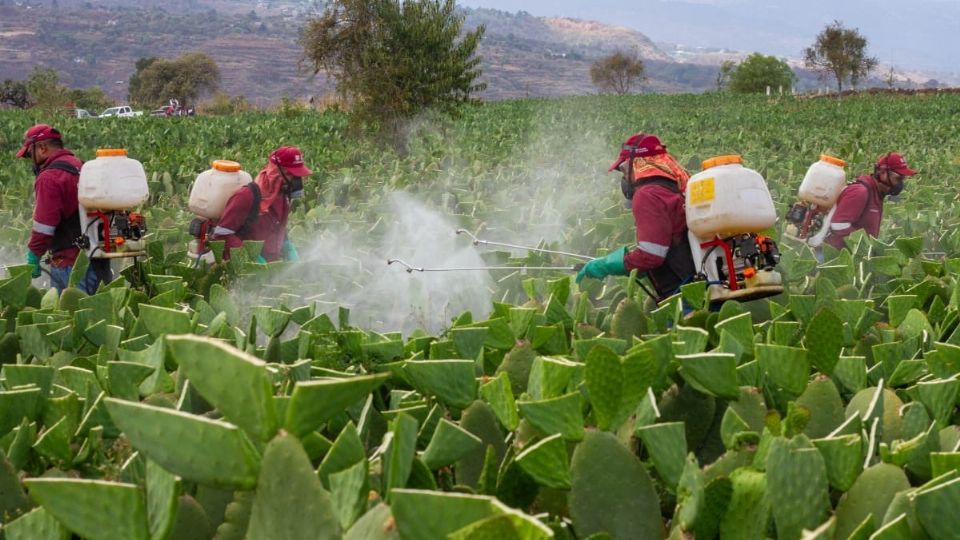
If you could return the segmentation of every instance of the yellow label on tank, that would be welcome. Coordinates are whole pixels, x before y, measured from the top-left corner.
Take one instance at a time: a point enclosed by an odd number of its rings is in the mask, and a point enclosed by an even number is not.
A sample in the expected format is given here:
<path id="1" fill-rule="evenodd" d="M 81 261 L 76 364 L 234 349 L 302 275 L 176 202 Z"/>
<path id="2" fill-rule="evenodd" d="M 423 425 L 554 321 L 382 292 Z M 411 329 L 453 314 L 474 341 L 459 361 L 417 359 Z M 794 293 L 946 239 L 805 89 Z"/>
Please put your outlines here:
<path id="1" fill-rule="evenodd" d="M 712 201 L 715 199 L 715 179 L 712 177 L 708 177 L 691 184 L 689 187 L 690 191 L 690 202 L 692 205 L 696 205 Z"/>

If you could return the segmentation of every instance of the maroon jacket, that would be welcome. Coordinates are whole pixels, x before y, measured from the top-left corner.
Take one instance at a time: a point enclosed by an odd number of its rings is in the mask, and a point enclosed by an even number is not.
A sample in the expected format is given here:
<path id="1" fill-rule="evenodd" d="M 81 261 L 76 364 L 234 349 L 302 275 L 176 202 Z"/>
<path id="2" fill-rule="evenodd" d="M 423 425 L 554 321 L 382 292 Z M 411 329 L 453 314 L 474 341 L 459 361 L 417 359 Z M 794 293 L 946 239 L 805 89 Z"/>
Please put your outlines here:
<path id="1" fill-rule="evenodd" d="M 60 149 L 52 154 L 44 163 L 35 181 L 35 206 L 33 214 L 33 226 L 28 245 L 29 250 L 40 258 L 52 247 L 56 228 L 78 212 L 78 177 L 62 170 L 47 168 L 53 161 L 61 161 L 80 169 L 82 162 L 67 149 Z M 79 252 L 78 248 L 71 247 L 52 252 L 51 265 L 55 267 L 72 267 Z"/>
<path id="2" fill-rule="evenodd" d="M 844 247 L 844 239 L 857 230 L 863 229 L 872 237 L 878 236 L 883 210 L 883 198 L 879 192 L 876 180 L 871 176 L 859 176 L 857 182 L 847 185 L 841 193 L 837 203 L 837 208 L 831 221 L 830 233 L 824 241 L 839 250 Z"/>
<path id="3" fill-rule="evenodd" d="M 251 189 L 245 186 L 234 193 L 228 201 L 214 231 L 213 240 L 225 240 L 225 258 L 229 258 L 229 248 L 241 247 L 243 240 L 264 241 L 261 256 L 268 262 L 280 260 L 283 254 L 283 243 L 286 237 L 286 229 L 290 207 L 288 199 L 285 195 L 278 196 L 265 214 L 259 214 L 247 231 L 242 234 L 238 233 L 250 212 L 254 199 Z"/>
<path id="4" fill-rule="evenodd" d="M 627 272 L 636 269 L 642 273 L 658 268 L 664 263 L 667 254 L 675 237 L 686 234 L 685 203 L 684 194 L 672 191 L 665 186 L 649 183 L 642 183 L 635 191 L 632 200 L 632 210 L 635 222 L 637 243 L 634 249 L 630 250 L 624 258 L 624 265 Z"/>

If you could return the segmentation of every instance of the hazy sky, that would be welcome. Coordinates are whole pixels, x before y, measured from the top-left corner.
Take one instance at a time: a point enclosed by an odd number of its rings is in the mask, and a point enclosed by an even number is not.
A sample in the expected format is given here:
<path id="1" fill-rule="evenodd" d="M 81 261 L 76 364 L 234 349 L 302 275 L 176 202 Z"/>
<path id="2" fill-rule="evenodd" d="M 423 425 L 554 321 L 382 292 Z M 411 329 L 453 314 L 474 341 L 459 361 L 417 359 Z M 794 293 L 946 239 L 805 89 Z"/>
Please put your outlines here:
<path id="1" fill-rule="evenodd" d="M 869 41 L 868 53 L 901 69 L 921 69 L 960 73 L 960 0 L 745 0 L 647 0 L 632 3 L 621 0 L 458 0 L 459 4 L 470 7 L 484 7 L 513 12 L 520 10 L 543 16 L 565 16 L 621 25 L 637 29 L 657 42 L 726 48 L 784 56 L 799 57 L 803 48 L 810 45 L 819 31 L 836 18 L 848 27 L 858 28 Z"/>

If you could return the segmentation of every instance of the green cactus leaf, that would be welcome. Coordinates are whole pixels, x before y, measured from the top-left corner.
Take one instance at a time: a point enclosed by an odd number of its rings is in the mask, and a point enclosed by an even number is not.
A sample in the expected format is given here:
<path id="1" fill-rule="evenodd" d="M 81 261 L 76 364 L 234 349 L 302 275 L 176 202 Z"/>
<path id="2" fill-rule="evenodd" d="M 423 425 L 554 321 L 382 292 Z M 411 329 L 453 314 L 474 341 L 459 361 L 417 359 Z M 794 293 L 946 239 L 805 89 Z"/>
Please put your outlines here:
<path id="1" fill-rule="evenodd" d="M 682 474 L 678 483 L 677 492 L 677 498 L 676 523 L 685 531 L 693 531 L 698 522 L 705 521 L 707 517 L 701 518 L 701 512 L 705 516 L 707 512 L 704 476 L 694 455 L 690 452 L 687 456 Z"/>
<path id="2" fill-rule="evenodd" d="M 575 449 L 571 462 L 571 476 L 572 486 L 569 499 L 571 517 L 578 535 L 588 536 L 594 533 L 605 532 L 615 539 L 661 539 L 664 535 L 659 499 L 649 476 L 640 461 L 612 434 L 601 432 L 590 432 Z"/>
<path id="3" fill-rule="evenodd" d="M 663 480 L 668 490 L 675 492 L 684 468 L 686 454 L 688 450 L 685 435 L 685 426 L 681 421 L 655 424 L 636 429 L 636 434 L 643 442 L 650 455 L 658 474 Z"/>
<path id="4" fill-rule="evenodd" d="M 224 418 L 242 429 L 254 440 L 266 441 L 270 439 L 277 430 L 277 417 L 272 393 L 272 387 L 263 361 L 213 339 L 195 336 L 168 337 L 164 342 L 183 373 L 202 397 L 223 414 Z"/>
<path id="5" fill-rule="evenodd" d="M 832 378 L 840 382 L 843 387 L 852 392 L 858 392 L 864 389 L 867 384 L 867 376 L 866 361 L 865 357 L 859 356 L 841 356 L 836 364 Z"/>
<path id="6" fill-rule="evenodd" d="M 506 445 L 504 441 L 504 434 L 491 407 L 482 401 L 476 401 L 464 411 L 460 423 L 460 427 L 478 437 L 483 443 L 483 448 L 470 452 L 457 462 L 455 467 L 457 482 L 461 484 L 476 488 L 481 481 L 487 457 L 488 450 L 492 448 L 494 458 L 489 464 L 494 470 L 498 470 L 506 452 Z M 493 490 L 496 487 L 494 481 Z"/>
<path id="7" fill-rule="evenodd" d="M 808 352 L 808 357 L 812 365 L 821 372 L 825 374 L 832 374 L 840 355 L 843 345 L 843 334 L 842 330 L 843 322 L 831 309 L 820 309 L 806 327 L 804 342 Z M 847 321 L 852 325 L 857 321 Z"/>
<path id="8" fill-rule="evenodd" d="M 450 534 L 475 522 L 491 517 L 499 512 L 491 497 L 456 493 L 448 493 L 432 491 L 404 489 L 393 490 L 393 497 L 391 508 L 399 534 L 405 540 L 446 540 Z"/>
<path id="9" fill-rule="evenodd" d="M 837 520 L 836 537 L 847 539 L 866 518 L 871 518 L 871 527 L 874 531 L 882 525 L 882 520 L 895 494 L 910 488 L 908 478 L 901 468 L 885 463 L 881 463 L 868 468 L 862 472 L 853 485 L 841 498 L 836 508 L 835 515 Z"/>
<path id="10" fill-rule="evenodd" d="M 366 459 L 365 450 L 363 443 L 355 426 L 352 421 L 348 421 L 337 437 L 332 446 L 323 459 L 317 472 L 324 486 L 330 490 L 329 475 L 348 469 L 359 462 Z"/>
<path id="11" fill-rule="evenodd" d="M 514 396 L 511 389 L 508 373 L 502 372 L 484 384 L 480 386 L 479 391 L 480 395 L 491 407 L 502 425 L 508 430 L 512 431 L 516 429 L 519 422 L 519 415 Z"/>
<path id="12" fill-rule="evenodd" d="M 483 444 L 480 438 L 449 421 L 441 418 L 428 445 L 421 458 L 423 462 L 429 469 L 434 470 L 454 463 L 467 454 L 482 449 Z"/>
<path id="13" fill-rule="evenodd" d="M 395 523 L 390 507 L 381 503 L 364 513 L 345 534 L 344 540 L 399 540 L 400 536 Z"/>
<path id="14" fill-rule="evenodd" d="M 411 360 L 403 363 L 403 371 L 416 389 L 425 395 L 434 396 L 446 405 L 460 409 L 464 409 L 472 403 L 477 397 L 477 383 L 475 377 L 476 363 L 472 360 Z"/>
<path id="15" fill-rule="evenodd" d="M 960 453 L 956 452 L 931 452 L 929 455 L 931 466 L 932 477 L 938 477 L 949 472 L 954 471 L 960 473 Z"/>
<path id="16" fill-rule="evenodd" d="M 571 484 L 566 443 L 558 433 L 527 447 L 515 457 L 515 461 L 523 471 L 529 475 L 539 484 L 546 487 L 558 489 L 569 489 Z"/>
<path id="17" fill-rule="evenodd" d="M 149 536 L 146 511 L 143 496 L 136 485 L 90 480 L 50 478 L 33 478 L 24 481 L 32 497 L 67 528 L 83 537 L 93 540 L 110 540 L 120 538 L 132 540 L 147 540 Z"/>
<path id="18" fill-rule="evenodd" d="M 826 468 L 828 480 L 831 486 L 839 491 L 844 492 L 849 490 L 862 471 L 863 453 L 863 438 L 858 434 L 847 435 L 817 439 L 812 441 L 823 457 Z"/>
<path id="19" fill-rule="evenodd" d="M 36 420 L 42 402 L 41 389 L 36 387 L 29 387 L 20 389 L 0 392 L 0 436 L 5 435 L 12 429 L 21 423 L 24 418 L 30 421 Z"/>
<path id="20" fill-rule="evenodd" d="M 6 523 L 30 508 L 32 504 L 29 498 L 23 490 L 17 471 L 2 449 L 0 449 L 0 516 Z"/>
<path id="21" fill-rule="evenodd" d="M 814 529 L 828 518 L 830 509 L 829 490 L 826 468 L 823 457 L 804 435 L 800 435 L 790 440 L 779 438 L 773 438 L 766 461 L 767 486 L 771 507 L 779 539 L 794 540 L 800 538 L 802 529 Z"/>
<path id="22" fill-rule="evenodd" d="M 2 529 L 6 540 L 68 540 L 70 533 L 60 522 L 43 507 L 39 507 L 9 522 L 5 522 Z"/>
<path id="23" fill-rule="evenodd" d="M 209 540 L 213 535 L 215 530 L 203 507 L 191 495 L 181 495 L 175 499 L 176 504 L 175 511 L 175 520 L 167 538 L 181 540 Z"/>
<path id="24" fill-rule="evenodd" d="M 762 369 L 770 381 L 794 396 L 798 396 L 802 394 L 808 384 L 810 373 L 810 366 L 807 357 L 807 353 L 804 349 L 764 344 L 757 344 L 756 349 L 756 355 Z"/>
<path id="25" fill-rule="evenodd" d="M 5 364 L 2 369 L 2 375 L 6 379 L 5 386 L 9 389 L 20 386 L 33 385 L 39 388 L 42 396 L 48 396 L 56 374 L 56 370 L 52 367 L 44 365 L 16 364 Z"/>
<path id="26" fill-rule="evenodd" d="M 735 316 L 727 318 L 716 324 L 714 330 L 718 335 L 724 331 L 729 332 L 734 339 L 741 345 L 748 355 L 753 356 L 754 347 L 753 336 L 754 336 L 752 316 L 750 313 L 742 313 Z"/>
<path id="27" fill-rule="evenodd" d="M 679 373 L 691 386 L 704 393 L 717 397 L 734 400 L 740 396 L 736 368 L 736 358 L 733 354 L 723 353 L 702 353 L 687 355 L 679 355 L 675 358 L 679 364 Z"/>
<path id="28" fill-rule="evenodd" d="M 299 441 L 294 436 L 282 434 L 272 440 L 265 448 L 247 533 L 248 540 L 274 540 L 314 538 L 319 539 L 340 539 L 340 527 L 328 492 L 324 490 L 318 477 L 314 474 L 309 460 Z"/>
<path id="29" fill-rule="evenodd" d="M 579 392 L 573 392 L 556 398 L 537 401 L 517 401 L 521 416 L 546 435 L 560 433 L 566 440 L 582 440 L 584 432 L 584 426 L 581 408 L 581 396 Z"/>
<path id="30" fill-rule="evenodd" d="M 766 533 L 770 519 L 771 506 L 767 491 L 767 480 L 765 474 L 745 468 L 741 468 L 733 472 L 730 476 L 732 491 L 726 511 L 720 523 L 719 534 L 722 539 L 747 540 L 763 537 Z"/>
<path id="31" fill-rule="evenodd" d="M 331 474 L 329 478 L 331 498 L 340 524 L 343 530 L 349 529 L 363 513 L 367 509 L 370 486 L 369 481 L 369 464 L 365 459 L 342 471 Z"/>
<path id="32" fill-rule="evenodd" d="M 865 425 L 869 427 L 875 418 L 880 418 L 880 422 L 878 436 L 880 441 L 889 444 L 901 437 L 901 425 L 900 410 L 903 404 L 899 397 L 891 389 L 870 388 L 859 391 L 850 401 L 844 413 L 848 418 L 856 412 L 861 418 Z"/>
<path id="33" fill-rule="evenodd" d="M 914 538 L 907 515 L 903 514 L 879 528 L 870 536 L 870 540 L 913 540 Z"/>
<path id="34" fill-rule="evenodd" d="M 741 433 L 751 431 L 750 427 L 740 416 L 733 407 L 728 407 L 724 412 L 721 422 L 720 431 L 720 435 L 725 448 L 730 449 L 734 448 L 737 436 Z"/>
<path id="35" fill-rule="evenodd" d="M 534 359 L 530 372 L 529 381 L 526 391 L 534 400 L 548 399 L 560 396 L 567 392 L 570 381 L 574 378 L 577 372 L 583 369 L 584 365 L 564 359 L 539 356 Z"/>
<path id="36" fill-rule="evenodd" d="M 826 437 L 845 421 L 843 403 L 840 394 L 832 380 L 823 376 L 819 376 L 810 383 L 796 401 L 797 405 L 804 407 L 810 411 L 810 419 L 803 432 L 810 438 L 819 438 Z"/>
<path id="37" fill-rule="evenodd" d="M 935 539 L 956 538 L 960 529 L 960 515 L 956 511 L 960 506 L 960 478 L 956 477 L 955 473 L 949 473 L 936 478 L 916 491 L 915 496 L 916 514 L 923 528 L 930 537 Z M 949 480 L 945 479 L 954 476 Z"/>
<path id="38" fill-rule="evenodd" d="M 177 511 L 177 499 L 180 493 L 179 479 L 162 468 L 152 460 L 147 460 L 146 467 L 146 506 L 149 532 L 151 540 L 162 540 L 168 538 L 174 524 Z"/>
<path id="39" fill-rule="evenodd" d="M 547 540 L 555 538 L 552 530 L 535 518 L 513 509 L 502 507 L 503 513 L 475 522 L 448 535 L 448 540 Z"/>
<path id="40" fill-rule="evenodd" d="M 107 362 L 108 384 L 111 396 L 131 401 L 137 401 L 140 399 L 139 388 L 142 382 L 155 373 L 155 368 L 139 363 L 133 362 L 111 361 Z"/>
<path id="41" fill-rule="evenodd" d="M 594 415 L 601 430 L 614 430 L 619 426 L 611 425 L 619 411 L 622 398 L 622 388 L 624 379 L 620 357 L 611 349 L 602 345 L 593 348 L 587 356 L 585 371 L 585 381 Z"/>
<path id="42" fill-rule="evenodd" d="M 537 357 L 537 353 L 530 341 L 523 340 L 516 343 L 513 347 L 504 357 L 502 361 L 496 370 L 495 374 L 507 373 L 511 384 L 511 388 L 514 394 L 518 395 L 524 392 L 527 388 L 532 366 Z"/>
<path id="43" fill-rule="evenodd" d="M 254 488 L 259 468 L 259 456 L 250 442 L 239 429 L 230 424 L 163 408 L 106 398 L 106 406 L 113 420 L 128 438 L 133 446 L 167 470 L 186 479 L 215 486 L 243 489 Z M 207 452 L 208 448 L 216 448 L 217 452 Z"/>
<path id="44" fill-rule="evenodd" d="M 284 424 L 285 429 L 294 435 L 302 437 L 343 412 L 345 408 L 360 401 L 390 378 L 390 373 L 358 376 L 341 379 L 325 378 L 296 383 L 290 402 L 287 408 Z"/>
<path id="45" fill-rule="evenodd" d="M 389 503 L 392 490 L 405 487 L 409 479 L 416 450 L 416 440 L 419 425 L 415 418 L 401 412 L 391 423 L 389 444 L 384 455 L 383 490 Z"/>
<path id="46" fill-rule="evenodd" d="M 140 320 L 152 337 L 157 338 L 168 335 L 190 334 L 192 330 L 192 325 L 190 316 L 187 312 L 179 310 L 147 304 L 140 304 L 139 308 Z"/>
<path id="47" fill-rule="evenodd" d="M 930 381 L 922 381 L 916 384 L 913 389 L 915 398 L 925 406 L 933 419 L 937 422 L 939 428 L 945 427 L 949 424 L 957 402 L 958 391 L 960 391 L 960 382 L 955 378 Z"/>
<path id="48" fill-rule="evenodd" d="M 72 433 L 71 426 L 66 417 L 60 419 L 57 423 L 42 432 L 33 447 L 39 454 L 53 461 L 69 464 L 72 460 L 73 452 L 70 446 L 70 441 L 72 437 Z"/>

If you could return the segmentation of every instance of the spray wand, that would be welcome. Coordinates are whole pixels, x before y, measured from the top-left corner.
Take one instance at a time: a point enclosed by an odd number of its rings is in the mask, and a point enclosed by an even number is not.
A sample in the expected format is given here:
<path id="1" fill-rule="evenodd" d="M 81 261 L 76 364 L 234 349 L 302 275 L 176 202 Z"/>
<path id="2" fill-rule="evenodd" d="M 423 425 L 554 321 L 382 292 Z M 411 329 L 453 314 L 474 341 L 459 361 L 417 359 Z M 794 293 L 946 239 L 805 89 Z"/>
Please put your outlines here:
<path id="1" fill-rule="evenodd" d="M 474 245 L 482 245 L 498 246 L 547 253 L 562 255 L 587 261 L 595 259 L 593 257 L 585 255 L 536 247 L 519 245 L 507 243 L 484 240 L 477 237 L 465 229 L 456 229 L 456 235 L 465 234 L 471 238 Z"/>
<path id="2" fill-rule="evenodd" d="M 541 266 L 537 267 L 527 266 L 493 266 L 471 267 L 456 267 L 436 268 L 416 267 L 400 259 L 389 259 L 386 264 L 390 265 L 397 263 L 405 268 L 406 272 L 410 273 L 415 272 L 444 272 L 467 271 L 488 271 L 501 270 L 524 271 L 578 271 L 583 267 L 583 263 L 572 266 Z"/>

